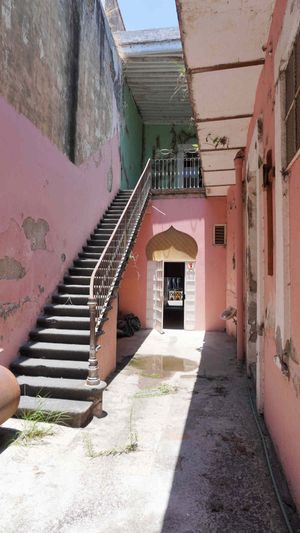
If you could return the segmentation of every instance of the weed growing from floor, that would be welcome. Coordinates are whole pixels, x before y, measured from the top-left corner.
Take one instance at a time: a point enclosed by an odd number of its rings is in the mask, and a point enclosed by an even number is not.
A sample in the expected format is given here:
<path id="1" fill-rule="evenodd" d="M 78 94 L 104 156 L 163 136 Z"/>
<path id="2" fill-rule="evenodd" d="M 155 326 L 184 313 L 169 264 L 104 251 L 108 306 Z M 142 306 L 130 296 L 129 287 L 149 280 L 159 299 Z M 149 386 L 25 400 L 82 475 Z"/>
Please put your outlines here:
<path id="1" fill-rule="evenodd" d="M 119 447 L 112 447 L 111 449 L 96 451 L 91 438 L 88 434 L 84 436 L 84 442 L 87 456 L 92 459 L 99 457 L 125 455 L 134 452 L 138 449 L 138 437 L 137 432 L 134 428 L 133 418 L 134 404 L 133 404 L 130 411 L 129 424 L 129 434 L 127 443 L 123 446 Z M 163 396 L 176 393 L 178 389 L 175 386 L 164 383 L 154 388 L 146 388 L 136 393 L 133 397 L 134 399 Z"/>
<path id="2" fill-rule="evenodd" d="M 151 388 L 146 388 L 138 392 L 134 395 L 134 398 L 141 398 L 154 397 L 163 396 L 171 394 L 175 394 L 178 390 L 179 389 L 175 386 L 163 383 L 157 387 Z"/>
<path id="3" fill-rule="evenodd" d="M 138 447 L 138 436 L 136 430 L 133 429 L 133 405 L 130 412 L 129 423 L 129 433 L 128 442 L 124 446 L 120 447 L 115 447 L 105 450 L 95 451 L 94 447 L 90 436 L 85 436 L 85 442 L 86 452 L 89 457 L 93 459 L 98 457 L 111 456 L 122 455 L 131 453 L 136 451 Z"/>
<path id="4" fill-rule="evenodd" d="M 39 403 L 37 409 L 33 411 L 23 411 L 22 415 L 23 425 L 16 440 L 15 439 L 14 444 L 26 446 L 35 441 L 40 440 L 55 433 L 55 429 L 52 424 L 63 424 L 67 419 L 67 415 L 61 412 L 48 413 L 43 410 L 43 398 L 39 396 Z M 40 424 L 48 424 L 48 427 L 43 425 Z"/>

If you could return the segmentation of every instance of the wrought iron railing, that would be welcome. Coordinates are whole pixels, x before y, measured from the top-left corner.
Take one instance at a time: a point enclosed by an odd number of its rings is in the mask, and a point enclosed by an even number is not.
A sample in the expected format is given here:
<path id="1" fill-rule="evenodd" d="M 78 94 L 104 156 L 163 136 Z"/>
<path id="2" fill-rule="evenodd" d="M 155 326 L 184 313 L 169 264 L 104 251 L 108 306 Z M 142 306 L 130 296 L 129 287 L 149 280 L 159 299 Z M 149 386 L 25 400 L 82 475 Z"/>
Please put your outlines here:
<path id="1" fill-rule="evenodd" d="M 199 157 L 188 157 L 183 158 L 174 158 L 152 159 L 152 190 L 167 190 L 190 189 L 202 189 L 201 165 Z"/>
<path id="2" fill-rule="evenodd" d="M 149 159 L 147 164 L 116 226 L 97 263 L 91 276 L 89 298 L 88 303 L 90 311 L 90 349 L 87 384 L 91 386 L 97 386 L 100 382 L 98 371 L 97 352 L 98 346 L 96 346 L 97 332 L 107 310 L 128 255 L 151 190 L 151 164 Z"/>

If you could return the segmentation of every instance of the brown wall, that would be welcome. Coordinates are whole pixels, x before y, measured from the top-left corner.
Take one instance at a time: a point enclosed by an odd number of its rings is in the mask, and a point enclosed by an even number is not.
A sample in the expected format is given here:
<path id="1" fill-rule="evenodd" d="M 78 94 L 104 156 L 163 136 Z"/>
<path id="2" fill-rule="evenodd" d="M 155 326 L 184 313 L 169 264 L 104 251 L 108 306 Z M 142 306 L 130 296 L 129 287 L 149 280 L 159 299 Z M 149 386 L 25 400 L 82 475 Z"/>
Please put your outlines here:
<path id="1" fill-rule="evenodd" d="M 120 62 L 117 56 L 109 29 L 103 15 L 100 0 L 0 0 L 0 94 L 21 113 L 29 119 L 64 153 L 73 161 L 79 164 L 88 158 L 96 151 L 100 143 L 112 138 L 116 125 L 113 119 L 114 105 L 120 106 L 121 77 Z"/>

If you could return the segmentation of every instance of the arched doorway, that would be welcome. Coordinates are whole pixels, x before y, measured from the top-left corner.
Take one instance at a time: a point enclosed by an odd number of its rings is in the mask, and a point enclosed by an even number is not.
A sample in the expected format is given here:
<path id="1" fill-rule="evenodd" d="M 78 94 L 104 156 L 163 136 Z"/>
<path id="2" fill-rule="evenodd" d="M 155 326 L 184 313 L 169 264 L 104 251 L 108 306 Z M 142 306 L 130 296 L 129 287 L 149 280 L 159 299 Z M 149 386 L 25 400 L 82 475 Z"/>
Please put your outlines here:
<path id="1" fill-rule="evenodd" d="M 197 243 L 191 236 L 172 227 L 167 230 L 154 236 L 148 243 L 146 247 L 146 253 L 148 261 L 147 278 L 147 327 L 154 328 L 160 331 L 167 329 L 195 329 L 196 300 L 195 295 L 195 262 L 198 251 Z"/>

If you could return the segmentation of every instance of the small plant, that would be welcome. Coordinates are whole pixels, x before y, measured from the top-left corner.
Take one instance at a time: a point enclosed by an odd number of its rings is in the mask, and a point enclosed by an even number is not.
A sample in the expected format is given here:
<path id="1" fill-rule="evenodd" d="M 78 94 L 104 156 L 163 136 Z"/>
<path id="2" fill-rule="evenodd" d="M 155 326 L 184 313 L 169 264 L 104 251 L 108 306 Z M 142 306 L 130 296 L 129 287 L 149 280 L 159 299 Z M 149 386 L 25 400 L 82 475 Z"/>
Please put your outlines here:
<path id="1" fill-rule="evenodd" d="M 178 390 L 179 389 L 175 386 L 162 383 L 164 384 L 162 384 L 155 388 L 146 388 L 138 392 L 134 395 L 134 398 L 141 398 L 152 397 L 163 396 L 171 394 L 175 394 Z"/>
<path id="2" fill-rule="evenodd" d="M 172 95 L 171 96 L 171 100 L 177 95 L 179 95 L 183 101 L 184 100 L 186 99 L 188 95 L 188 90 L 186 76 L 186 70 L 184 65 L 178 67 L 178 75 L 175 89 Z"/>
<path id="3" fill-rule="evenodd" d="M 128 442 L 124 446 L 120 447 L 115 447 L 105 450 L 95 451 L 94 447 L 90 436 L 86 436 L 84 437 L 86 452 L 89 457 L 93 459 L 99 457 L 109 456 L 113 456 L 127 454 L 131 453 L 136 451 L 138 447 L 138 437 L 137 433 L 133 428 L 133 406 L 130 411 L 129 424 L 129 433 Z"/>
<path id="4" fill-rule="evenodd" d="M 206 137 L 206 143 L 208 143 L 212 145 L 217 149 L 218 147 L 219 146 L 228 148 L 229 144 L 229 138 L 226 136 L 216 136 L 214 137 L 210 132 Z"/>
<path id="5" fill-rule="evenodd" d="M 55 429 L 52 424 L 63 424 L 67 419 L 67 415 L 61 412 L 46 413 L 43 409 L 43 397 L 38 396 L 39 402 L 38 408 L 34 411 L 23 411 L 22 416 L 23 422 L 23 426 L 17 438 L 14 442 L 14 444 L 26 446 L 30 444 L 33 441 L 39 440 L 55 433 Z M 49 426 L 42 426 L 39 424 L 49 424 Z"/>

